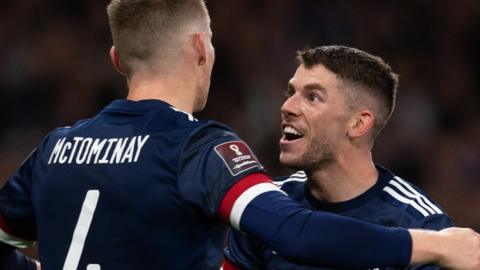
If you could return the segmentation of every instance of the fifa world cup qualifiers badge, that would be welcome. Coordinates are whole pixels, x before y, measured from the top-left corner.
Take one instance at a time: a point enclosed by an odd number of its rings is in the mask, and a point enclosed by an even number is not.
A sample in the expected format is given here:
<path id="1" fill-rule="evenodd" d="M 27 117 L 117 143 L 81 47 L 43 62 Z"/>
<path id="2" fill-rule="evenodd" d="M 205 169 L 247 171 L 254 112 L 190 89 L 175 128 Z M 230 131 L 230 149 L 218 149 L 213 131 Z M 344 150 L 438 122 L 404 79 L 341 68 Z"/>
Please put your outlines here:
<path id="1" fill-rule="evenodd" d="M 255 167 L 262 168 L 261 164 L 258 161 L 248 146 L 244 142 L 240 141 L 233 141 L 219 144 L 214 148 L 216 152 L 222 160 L 233 176 L 235 176 L 243 172 Z"/>

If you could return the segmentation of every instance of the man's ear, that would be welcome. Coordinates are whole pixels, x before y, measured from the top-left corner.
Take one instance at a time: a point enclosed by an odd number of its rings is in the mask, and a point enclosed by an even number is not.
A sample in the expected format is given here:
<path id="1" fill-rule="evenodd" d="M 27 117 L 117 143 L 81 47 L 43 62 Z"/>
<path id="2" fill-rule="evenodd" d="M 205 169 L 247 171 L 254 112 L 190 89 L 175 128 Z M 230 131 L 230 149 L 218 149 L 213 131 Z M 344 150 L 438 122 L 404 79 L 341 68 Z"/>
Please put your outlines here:
<path id="1" fill-rule="evenodd" d="M 349 123 L 348 132 L 348 136 L 353 139 L 354 138 L 358 138 L 368 133 L 373 126 L 374 125 L 375 117 L 373 113 L 369 110 L 365 109 L 354 114 L 351 119 Z"/>
<path id="2" fill-rule="evenodd" d="M 208 56 L 207 49 L 207 37 L 205 32 L 198 32 L 193 35 L 193 44 L 194 50 L 196 54 L 197 62 L 198 66 L 204 65 L 207 61 Z"/>
<path id="3" fill-rule="evenodd" d="M 126 76 L 126 73 L 122 66 L 119 55 L 118 54 L 116 51 L 115 46 L 112 46 L 110 50 L 110 57 L 113 64 L 113 65 L 117 71 L 118 72 L 123 75 Z"/>

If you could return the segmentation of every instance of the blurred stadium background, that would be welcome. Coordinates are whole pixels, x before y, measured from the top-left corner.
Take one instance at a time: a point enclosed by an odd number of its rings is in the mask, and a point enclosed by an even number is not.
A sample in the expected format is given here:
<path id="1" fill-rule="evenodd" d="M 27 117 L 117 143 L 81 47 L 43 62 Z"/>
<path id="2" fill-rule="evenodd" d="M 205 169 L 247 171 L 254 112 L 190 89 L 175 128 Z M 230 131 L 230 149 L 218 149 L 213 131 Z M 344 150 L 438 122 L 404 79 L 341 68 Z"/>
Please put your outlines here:
<path id="1" fill-rule="evenodd" d="M 336 1 L 294 0 L 209 0 L 217 57 L 207 109 L 196 117 L 214 119 L 227 123 L 250 144 L 264 164 L 274 176 L 287 173 L 277 162 L 280 116 L 279 111 L 287 81 L 296 69 L 295 51 L 309 45 L 343 44 L 356 47 L 382 57 L 402 76 L 396 112 L 374 147 L 375 160 L 426 190 L 442 205 L 459 226 L 468 226 L 480 231 L 480 33 L 480 1 L 476 0 Z M 108 0 L 34 0 L 24 1 L 1 0 L 0 7 L 0 116 L 2 127 L 0 131 L 0 179 L 6 179 L 26 156 L 53 127 L 69 125 L 82 118 L 89 118 L 113 99 L 125 97 L 127 87 L 122 77 L 116 74 L 111 66 L 108 53 L 111 43 L 105 10 Z"/>

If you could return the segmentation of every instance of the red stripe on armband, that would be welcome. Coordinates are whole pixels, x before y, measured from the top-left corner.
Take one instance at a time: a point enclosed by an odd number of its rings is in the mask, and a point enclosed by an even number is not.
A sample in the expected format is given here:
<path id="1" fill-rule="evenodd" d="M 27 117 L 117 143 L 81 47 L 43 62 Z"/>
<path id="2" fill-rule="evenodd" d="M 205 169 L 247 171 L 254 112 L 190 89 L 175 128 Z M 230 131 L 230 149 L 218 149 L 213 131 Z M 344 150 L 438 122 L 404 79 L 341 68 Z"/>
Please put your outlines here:
<path id="1" fill-rule="evenodd" d="M 225 270 L 241 270 L 241 269 L 234 265 L 226 259 L 225 259 L 223 263 L 222 269 Z"/>
<path id="2" fill-rule="evenodd" d="M 265 174 L 261 173 L 253 173 L 243 178 L 233 185 L 228 191 L 224 197 L 220 205 L 219 212 L 220 216 L 224 221 L 229 222 L 230 215 L 235 202 L 242 194 L 244 192 L 251 187 L 261 183 L 271 183 L 271 179 Z"/>

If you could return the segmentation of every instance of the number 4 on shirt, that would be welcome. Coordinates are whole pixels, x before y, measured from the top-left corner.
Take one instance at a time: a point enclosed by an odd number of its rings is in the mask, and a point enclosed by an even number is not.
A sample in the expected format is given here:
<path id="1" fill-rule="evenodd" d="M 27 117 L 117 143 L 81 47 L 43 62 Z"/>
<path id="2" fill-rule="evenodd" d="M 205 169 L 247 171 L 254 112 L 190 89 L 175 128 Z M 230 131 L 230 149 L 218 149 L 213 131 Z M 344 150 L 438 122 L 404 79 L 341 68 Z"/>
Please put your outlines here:
<path id="1" fill-rule="evenodd" d="M 85 241 L 91 224 L 92 222 L 94 213 L 96 209 L 100 194 L 99 190 L 89 190 L 87 193 L 84 201 L 82 207 L 78 221 L 76 225 L 72 239 L 63 268 L 63 270 L 77 270 L 80 259 L 84 246 Z M 96 264 L 89 264 L 86 270 L 101 270 L 100 265 Z"/>

